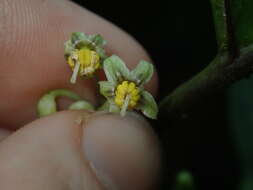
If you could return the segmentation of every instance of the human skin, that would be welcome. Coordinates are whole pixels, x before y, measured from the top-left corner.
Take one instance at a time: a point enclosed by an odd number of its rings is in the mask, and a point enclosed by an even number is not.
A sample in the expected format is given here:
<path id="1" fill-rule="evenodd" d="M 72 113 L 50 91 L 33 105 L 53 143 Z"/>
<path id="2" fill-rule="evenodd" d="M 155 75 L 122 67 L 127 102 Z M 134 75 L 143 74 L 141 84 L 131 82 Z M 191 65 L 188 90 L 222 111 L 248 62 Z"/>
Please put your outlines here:
<path id="1" fill-rule="evenodd" d="M 135 115 L 131 114 L 123 118 L 115 114 L 101 113 L 93 113 L 81 111 L 64 111 L 38 120 L 36 114 L 36 104 L 40 96 L 49 90 L 59 88 L 67 88 L 71 89 L 96 105 L 97 101 L 96 88 L 92 80 L 79 80 L 74 86 L 69 83 L 71 72 L 64 60 L 63 53 L 63 44 L 70 36 L 70 32 L 79 31 L 91 34 L 99 33 L 109 42 L 105 49 L 110 54 L 117 54 L 124 60 L 131 70 L 141 59 L 151 61 L 144 49 L 130 36 L 114 25 L 85 9 L 78 6 L 71 2 L 62 0 L 0 0 L 0 84 L 1 88 L 0 102 L 0 185 L 3 190 L 17 189 L 21 190 L 40 189 L 54 190 L 67 189 L 88 190 L 113 189 L 151 189 L 155 187 L 160 167 L 160 150 L 158 140 L 147 121 Z M 156 94 L 158 81 L 156 72 L 146 88 L 154 95 Z M 64 101 L 60 103 L 64 105 Z"/>

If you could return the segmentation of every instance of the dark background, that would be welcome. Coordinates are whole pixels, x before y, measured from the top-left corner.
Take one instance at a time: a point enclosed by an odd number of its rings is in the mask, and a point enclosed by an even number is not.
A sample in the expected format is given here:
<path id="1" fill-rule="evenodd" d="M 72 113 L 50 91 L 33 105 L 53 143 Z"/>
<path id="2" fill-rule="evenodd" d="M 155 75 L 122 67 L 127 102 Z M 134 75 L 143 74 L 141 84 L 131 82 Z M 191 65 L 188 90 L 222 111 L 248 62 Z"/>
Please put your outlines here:
<path id="1" fill-rule="evenodd" d="M 178 85 L 187 80 L 205 67 L 214 57 L 216 53 L 216 46 L 215 33 L 212 18 L 211 7 L 208 1 L 203 0 L 187 1 L 171 1 L 167 0 L 145 1 L 123 1 L 109 0 L 105 1 L 97 0 L 74 1 L 111 21 L 122 28 L 136 38 L 147 50 L 153 59 L 158 71 L 160 79 L 160 98 L 172 91 Z M 226 102 L 224 92 L 220 92 L 213 95 L 203 103 L 195 108 L 190 114 L 188 118 L 182 121 L 174 122 L 162 120 L 154 127 L 160 137 L 164 150 L 164 172 L 160 189 L 170 189 L 178 172 L 184 169 L 188 170 L 193 174 L 196 184 L 197 189 L 213 190 L 220 189 L 237 189 L 240 171 L 238 168 L 238 162 L 235 151 L 233 138 L 226 120 Z"/>

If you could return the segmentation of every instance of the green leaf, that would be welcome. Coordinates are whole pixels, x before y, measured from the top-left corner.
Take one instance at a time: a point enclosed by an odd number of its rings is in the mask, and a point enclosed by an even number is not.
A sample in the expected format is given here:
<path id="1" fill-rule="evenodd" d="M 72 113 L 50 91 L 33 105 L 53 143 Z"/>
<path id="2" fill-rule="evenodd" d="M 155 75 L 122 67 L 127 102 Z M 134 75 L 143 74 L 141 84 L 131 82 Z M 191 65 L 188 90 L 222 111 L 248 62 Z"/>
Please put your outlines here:
<path id="1" fill-rule="evenodd" d="M 241 183 L 241 189 L 247 190 L 251 190 L 253 186 L 252 180 L 253 172 L 253 167 L 252 163 L 253 155 L 253 140 L 252 138 L 253 132 L 252 128 L 253 124 L 253 79 L 252 77 L 246 80 L 243 80 L 235 84 L 229 89 L 228 98 L 228 105 L 227 109 L 228 113 L 228 121 L 232 131 L 234 137 L 235 145 L 238 155 L 238 157 L 241 162 L 242 174 L 244 178 Z M 230 16 L 231 20 L 231 25 L 234 36 L 234 44 L 243 57 L 243 52 L 245 48 L 252 46 L 253 40 L 253 0 L 229 0 L 230 5 L 229 8 L 229 14 L 226 16 Z"/>
<path id="2" fill-rule="evenodd" d="M 88 102 L 83 100 L 79 100 L 81 101 L 77 101 L 72 104 L 69 106 L 69 110 L 95 110 L 94 106 Z"/>
<path id="3" fill-rule="evenodd" d="M 230 2 L 232 21 L 233 27 L 234 27 L 236 42 L 239 47 L 244 47 L 249 45 L 253 43 L 253 1 L 251 0 L 230 0 L 231 4 Z"/>
<path id="4" fill-rule="evenodd" d="M 225 51 L 223 50 L 227 50 L 228 42 L 227 27 L 226 16 L 225 18 L 226 13 L 225 8 L 225 4 L 224 0 L 210 0 L 213 9 L 212 11 L 214 19 L 216 34 L 217 42 L 219 49 L 220 50 Z"/>
<path id="5" fill-rule="evenodd" d="M 114 96 L 114 94 L 115 84 L 114 86 L 111 82 L 105 81 L 100 81 L 99 83 L 100 89 L 100 93 L 107 98 L 110 98 Z"/>
<path id="6" fill-rule="evenodd" d="M 153 74 L 153 71 L 154 69 L 152 64 L 148 62 L 142 60 L 142 61 L 139 62 L 139 63 L 134 70 L 131 71 L 130 76 L 131 74 L 131 79 L 132 79 L 139 85 L 137 86 L 141 86 L 148 82 L 151 78 Z"/>
<path id="7" fill-rule="evenodd" d="M 253 18 L 253 0 L 210 0 L 213 8 L 213 13 L 215 26 L 217 37 L 218 44 L 220 49 L 225 47 L 227 51 L 227 46 L 231 46 L 228 49 L 239 48 L 245 47 L 253 43 L 253 26 L 252 22 Z"/>
<path id="8" fill-rule="evenodd" d="M 112 55 L 112 56 L 106 59 L 105 58 L 104 65 L 103 63 L 105 73 L 108 81 L 115 85 L 122 82 L 123 80 L 127 80 L 129 77 L 130 72 L 129 71 L 125 64 L 118 56 L 114 55 Z"/>
<path id="9" fill-rule="evenodd" d="M 240 162 L 240 166 L 242 169 L 243 175 L 245 176 L 245 180 L 242 181 L 242 183 L 248 183 L 247 176 L 253 176 L 253 167 L 252 163 L 253 157 L 253 137 L 252 139 L 253 133 L 253 77 L 248 78 L 250 79 L 245 79 L 235 84 L 229 89 L 228 94 L 228 102 L 227 106 L 228 118 L 228 122 L 231 129 L 231 134 L 233 135 L 235 144 L 236 151 Z M 252 188 L 242 188 L 248 190 L 252 190 Z M 253 188 L 253 183 L 252 185 Z"/>
<path id="10" fill-rule="evenodd" d="M 153 97 L 149 92 L 145 91 L 143 91 L 141 95 L 142 95 L 141 100 L 141 105 L 137 107 L 139 108 L 137 109 L 140 109 L 144 115 L 148 117 L 148 118 L 155 119 L 157 118 L 158 111 L 158 107 L 156 103 L 156 102 Z"/>

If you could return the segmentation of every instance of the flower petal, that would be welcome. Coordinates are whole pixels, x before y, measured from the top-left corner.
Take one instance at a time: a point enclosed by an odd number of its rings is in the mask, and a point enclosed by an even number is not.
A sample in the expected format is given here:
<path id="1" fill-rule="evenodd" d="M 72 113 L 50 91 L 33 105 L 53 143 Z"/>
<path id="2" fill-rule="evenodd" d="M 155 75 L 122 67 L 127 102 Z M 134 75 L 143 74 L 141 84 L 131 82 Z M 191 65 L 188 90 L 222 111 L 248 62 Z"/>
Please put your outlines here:
<path id="1" fill-rule="evenodd" d="M 141 86 L 148 82 L 151 78 L 153 74 L 153 71 L 154 69 L 152 64 L 148 62 L 141 60 L 134 70 L 131 71 L 130 76 L 131 74 L 131 79 L 135 81 L 139 87 L 140 86 Z"/>
<path id="2" fill-rule="evenodd" d="M 104 64 L 104 70 L 107 78 L 109 82 L 110 82 L 116 85 L 124 80 L 129 78 L 130 73 L 124 62 L 117 56 L 116 55 L 112 55 L 112 56 L 106 59 L 105 60 L 103 66 Z"/>
<path id="3" fill-rule="evenodd" d="M 114 96 L 114 92 L 115 84 L 114 86 L 111 82 L 105 81 L 100 81 L 99 83 L 100 89 L 100 93 L 107 98 L 112 98 L 110 97 Z"/>
<path id="4" fill-rule="evenodd" d="M 156 102 L 153 97 L 150 93 L 146 91 L 142 91 L 142 95 L 141 104 L 138 108 L 141 110 L 144 115 L 152 119 L 156 119 L 157 117 L 158 111 L 158 107 L 156 103 Z"/>

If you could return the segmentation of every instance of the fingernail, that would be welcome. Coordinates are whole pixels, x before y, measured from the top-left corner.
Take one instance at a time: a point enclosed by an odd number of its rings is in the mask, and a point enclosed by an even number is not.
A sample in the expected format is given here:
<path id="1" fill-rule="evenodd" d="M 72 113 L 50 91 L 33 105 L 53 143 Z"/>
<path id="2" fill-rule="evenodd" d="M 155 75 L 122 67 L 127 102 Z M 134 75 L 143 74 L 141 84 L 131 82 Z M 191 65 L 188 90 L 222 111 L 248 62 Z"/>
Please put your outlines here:
<path id="1" fill-rule="evenodd" d="M 134 190 L 151 189 L 155 184 L 160 168 L 160 151 L 157 138 L 149 125 L 144 119 L 135 116 L 131 114 L 124 117 L 122 117 L 117 114 L 106 114 L 97 114 L 89 119 L 88 123 L 84 127 L 84 136 L 83 145 L 85 156 L 91 168 L 97 177 L 97 178 L 106 189 L 111 190 Z"/>

